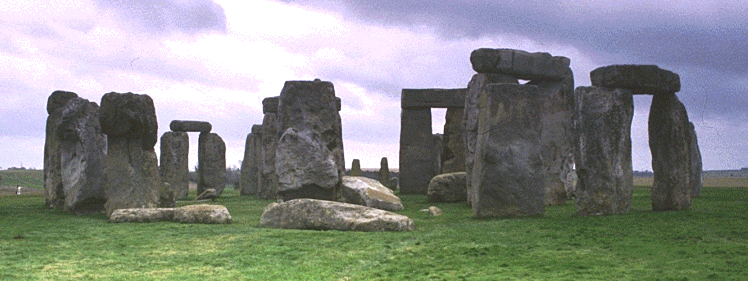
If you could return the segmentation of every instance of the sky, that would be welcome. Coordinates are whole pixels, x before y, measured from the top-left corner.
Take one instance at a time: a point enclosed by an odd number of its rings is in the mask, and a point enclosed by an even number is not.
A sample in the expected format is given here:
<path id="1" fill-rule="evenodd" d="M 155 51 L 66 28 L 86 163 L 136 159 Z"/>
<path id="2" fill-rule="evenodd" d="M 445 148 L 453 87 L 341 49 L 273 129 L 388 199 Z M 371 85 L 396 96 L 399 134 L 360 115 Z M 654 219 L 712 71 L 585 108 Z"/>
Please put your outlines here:
<path id="1" fill-rule="evenodd" d="M 212 122 L 214 132 L 223 137 L 227 147 L 227 166 L 239 167 L 243 157 L 245 140 L 253 125 L 262 123 L 262 99 L 279 95 L 285 81 L 320 79 L 333 82 L 337 96 L 342 99 L 343 138 L 347 167 L 356 158 L 364 168 L 378 168 L 381 157 L 387 157 L 390 168 L 399 168 L 400 94 L 403 88 L 465 88 L 474 74 L 469 61 L 470 53 L 477 48 L 509 48 L 569 57 L 577 86 L 590 86 L 589 72 L 599 67 L 614 64 L 653 64 L 680 74 L 682 89 L 678 94 L 697 130 L 705 170 L 748 168 L 748 2 L 741 0 L 699 1 L 601 0 L 556 1 L 430 0 L 299 0 L 212 1 L 208 0 L 104 0 L 0 1 L 0 167 L 43 168 L 43 156 L 47 98 L 54 90 L 67 90 L 96 103 L 107 92 L 148 94 L 154 99 L 160 135 L 167 131 L 170 120 L 196 120 Z M 646 127 L 651 96 L 635 96 L 635 114 L 632 126 L 633 170 L 652 170 Z M 443 132 L 445 110 L 432 110 L 434 133 Z M 197 133 L 190 133 L 190 170 L 197 162 Z"/>

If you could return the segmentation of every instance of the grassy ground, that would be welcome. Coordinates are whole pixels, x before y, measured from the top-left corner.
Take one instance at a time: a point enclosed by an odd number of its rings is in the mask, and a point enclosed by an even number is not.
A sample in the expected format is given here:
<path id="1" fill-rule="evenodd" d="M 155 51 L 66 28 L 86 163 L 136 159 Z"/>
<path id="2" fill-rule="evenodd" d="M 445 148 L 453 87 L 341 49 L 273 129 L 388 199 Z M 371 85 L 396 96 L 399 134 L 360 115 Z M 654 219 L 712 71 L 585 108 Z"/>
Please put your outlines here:
<path id="1" fill-rule="evenodd" d="M 473 280 L 745 280 L 748 275 L 748 188 L 705 188 L 702 197 L 695 199 L 692 210 L 677 212 L 650 212 L 649 188 L 636 187 L 631 213 L 617 216 L 576 217 L 572 203 L 547 208 L 545 216 L 536 218 L 474 220 L 466 204 L 435 204 L 445 212 L 441 217 L 430 217 L 420 210 L 428 207 L 424 196 L 402 196 L 406 210 L 398 213 L 414 218 L 417 231 L 402 233 L 370 233 L 263 229 L 257 227 L 262 210 L 270 201 L 238 196 L 235 190 L 228 190 L 215 203 L 227 206 L 235 221 L 228 225 L 191 225 L 174 223 L 110 224 L 104 216 L 77 216 L 45 208 L 42 196 L 0 196 L 0 280 L 16 279 L 199 280 Z"/>

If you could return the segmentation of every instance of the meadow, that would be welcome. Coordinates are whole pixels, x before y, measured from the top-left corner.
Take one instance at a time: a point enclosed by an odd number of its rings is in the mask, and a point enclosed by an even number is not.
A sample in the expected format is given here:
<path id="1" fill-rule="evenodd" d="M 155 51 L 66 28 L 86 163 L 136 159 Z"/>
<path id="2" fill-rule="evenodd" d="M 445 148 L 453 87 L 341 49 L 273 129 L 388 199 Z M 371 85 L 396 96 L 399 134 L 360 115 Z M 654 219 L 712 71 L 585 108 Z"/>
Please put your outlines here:
<path id="1" fill-rule="evenodd" d="M 241 196 L 230 188 L 214 203 L 225 205 L 233 216 L 233 223 L 226 225 L 191 225 L 167 222 L 136 224 L 110 224 L 104 215 L 78 216 L 44 207 L 44 198 L 36 194 L 0 196 L 0 280 L 65 280 L 78 279 L 111 280 L 747 280 L 748 272 L 748 184 L 741 187 L 705 187 L 701 197 L 694 199 L 692 210 L 676 212 L 651 212 L 649 199 L 650 187 L 636 186 L 631 212 L 623 215 L 584 217 L 576 216 L 572 200 L 565 205 L 547 207 L 543 217 L 479 220 L 471 218 L 471 209 L 465 204 L 428 204 L 424 196 L 412 195 L 401 196 L 406 209 L 398 213 L 414 218 L 417 230 L 410 232 L 361 233 L 357 232 L 284 230 L 258 228 L 259 216 L 270 201 Z M 445 213 L 433 218 L 421 210 L 436 205 Z M 10 185 L 3 170 L 3 185 Z"/>

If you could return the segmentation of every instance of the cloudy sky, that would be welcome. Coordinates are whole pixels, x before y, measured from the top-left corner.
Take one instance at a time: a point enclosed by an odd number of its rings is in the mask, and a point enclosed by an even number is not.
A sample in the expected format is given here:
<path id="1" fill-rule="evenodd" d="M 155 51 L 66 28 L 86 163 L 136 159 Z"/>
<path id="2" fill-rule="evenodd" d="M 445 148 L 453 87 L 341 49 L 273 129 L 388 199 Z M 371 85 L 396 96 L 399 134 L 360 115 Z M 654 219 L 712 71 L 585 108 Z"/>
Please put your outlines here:
<path id="1" fill-rule="evenodd" d="M 245 138 L 252 125 L 262 123 L 261 99 L 279 95 L 285 80 L 331 80 L 342 103 L 343 134 L 347 166 L 357 157 L 364 167 L 378 167 L 380 157 L 388 157 L 390 167 L 398 167 L 400 94 L 402 88 L 464 88 L 474 73 L 469 62 L 470 51 L 479 48 L 511 48 L 570 57 L 576 86 L 590 86 L 589 71 L 609 64 L 655 64 L 680 74 L 683 89 L 678 94 L 697 129 L 705 170 L 748 168 L 748 3 L 743 0 L 698 1 L 602 0 L 553 1 L 549 0 L 498 1 L 490 0 L 379 0 L 221 1 L 199 0 L 122 0 L 32 1 L 0 0 L 0 168 L 19 166 L 42 168 L 47 98 L 54 90 L 68 90 L 97 103 L 106 92 L 131 92 L 150 95 L 154 100 L 159 122 L 159 135 L 167 131 L 170 120 L 208 120 L 227 143 L 227 164 L 238 166 L 243 157 Z M 647 119 L 651 97 L 637 95 L 632 130 L 634 170 L 651 170 L 651 158 L 647 142 Z M 434 110 L 434 132 L 442 132 L 444 110 Z M 197 135 L 192 133 L 190 167 L 196 166 Z"/>

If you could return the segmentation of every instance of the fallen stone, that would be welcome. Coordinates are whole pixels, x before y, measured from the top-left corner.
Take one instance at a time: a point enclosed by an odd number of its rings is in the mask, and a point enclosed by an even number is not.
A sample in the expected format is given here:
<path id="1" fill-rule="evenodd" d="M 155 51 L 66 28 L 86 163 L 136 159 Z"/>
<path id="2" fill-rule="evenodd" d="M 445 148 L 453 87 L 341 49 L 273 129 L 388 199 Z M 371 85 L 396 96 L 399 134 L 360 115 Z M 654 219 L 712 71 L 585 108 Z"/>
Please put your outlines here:
<path id="1" fill-rule="evenodd" d="M 413 220 L 405 216 L 386 211 L 359 205 L 312 199 L 296 199 L 279 203 L 272 203 L 266 207 L 260 219 L 260 227 L 291 229 L 320 230 L 361 231 L 411 231 L 415 229 Z"/>
<path id="2" fill-rule="evenodd" d="M 204 200 L 208 199 L 212 200 L 218 196 L 216 190 L 212 188 L 208 188 L 199 194 L 196 198 L 196 200 Z"/>
<path id="3" fill-rule="evenodd" d="M 345 198 L 345 202 L 389 211 L 398 211 L 404 209 L 401 201 L 391 190 L 384 186 L 378 181 L 364 177 L 350 176 L 344 176 L 341 185 L 343 197 Z"/>
<path id="4" fill-rule="evenodd" d="M 629 90 L 595 87 L 578 87 L 575 92 L 576 109 L 575 114 L 575 127 L 574 131 L 577 144 L 575 150 L 575 164 L 578 180 L 576 191 L 576 207 L 578 215 L 598 215 L 627 213 L 630 208 L 630 204 L 633 193 L 633 176 L 631 158 L 631 141 L 630 132 L 633 115 L 633 99 Z"/>
<path id="5" fill-rule="evenodd" d="M 649 144 L 652 156 L 652 167 L 654 175 L 651 198 L 652 209 L 656 211 L 673 210 L 685 210 L 691 208 L 691 192 L 693 188 L 690 181 L 692 172 L 690 156 L 690 132 L 689 121 L 685 107 L 673 92 L 669 94 L 658 94 L 653 97 L 649 117 Z"/>
<path id="6" fill-rule="evenodd" d="M 232 222 L 232 218 L 227 208 L 221 205 L 210 205 L 202 204 L 198 205 L 190 205 L 174 209 L 174 222 L 187 223 L 214 224 L 226 224 Z"/>
<path id="7" fill-rule="evenodd" d="M 189 136 L 184 132 L 166 132 L 161 136 L 160 145 L 160 149 L 161 155 L 159 168 L 161 180 L 165 182 L 169 183 L 170 187 L 174 194 L 174 198 L 179 199 L 186 198 L 189 191 L 189 169 L 188 164 L 189 142 Z"/>
<path id="8" fill-rule="evenodd" d="M 474 70 L 479 73 L 496 73 L 509 75 L 519 79 L 528 80 L 542 79 L 559 80 L 563 79 L 566 71 L 569 67 L 570 63 L 570 59 L 565 57 L 557 56 L 552 56 L 547 53 L 529 53 L 521 50 L 503 49 L 494 49 L 483 48 L 472 51 L 470 60 Z"/>
<path id="9" fill-rule="evenodd" d="M 631 90 L 633 94 L 645 94 L 649 95 L 664 94 L 670 94 L 680 91 L 681 88 L 679 75 L 670 71 L 662 69 L 655 65 L 611 65 L 594 69 L 590 74 L 592 86 L 611 88 L 619 88 Z"/>
<path id="10" fill-rule="evenodd" d="M 431 206 L 427 209 L 423 209 L 419 211 L 430 213 L 428 214 L 433 217 L 442 215 L 442 210 L 435 206 Z"/>
<path id="11" fill-rule="evenodd" d="M 60 141 L 57 132 L 58 125 L 62 118 L 62 109 L 67 102 L 72 99 L 78 97 L 76 93 L 61 91 L 54 91 L 48 98 L 47 107 L 47 111 L 49 115 L 46 121 L 46 134 L 44 152 L 44 177 L 43 175 L 44 185 L 45 203 L 47 206 L 61 208 L 64 206 L 64 195 L 61 172 L 62 174 L 61 160 Z"/>
<path id="12" fill-rule="evenodd" d="M 60 142 L 61 164 L 61 172 L 64 200 L 64 209 L 78 214 L 91 213 L 98 213 L 104 210 L 106 199 L 104 180 L 105 172 L 105 159 L 107 152 L 107 137 L 101 131 L 99 120 L 99 108 L 97 104 L 81 98 L 73 98 L 68 101 L 62 109 L 62 115 L 56 131 Z"/>
<path id="13" fill-rule="evenodd" d="M 278 198 L 282 200 L 288 200 L 300 198 L 311 198 L 323 200 L 336 200 L 340 195 L 339 184 L 341 180 L 339 171 L 332 153 L 327 149 L 321 135 L 315 131 L 306 130 L 300 131 L 292 127 L 287 129 L 280 138 L 276 152 L 276 173 L 278 177 Z"/>
<path id="14" fill-rule="evenodd" d="M 214 133 L 203 133 L 199 134 L 198 147 L 198 177 L 197 194 L 201 193 L 207 189 L 211 188 L 216 190 L 216 196 L 220 196 L 225 187 L 226 181 L 226 148 L 225 143 L 221 137 Z"/>
<path id="15" fill-rule="evenodd" d="M 361 176 L 362 173 L 360 165 L 360 160 L 358 159 L 354 159 L 352 162 L 352 164 L 351 169 L 349 175 L 352 176 L 357 177 Z"/>
<path id="16" fill-rule="evenodd" d="M 209 122 L 201 121 L 173 120 L 170 124 L 170 129 L 175 132 L 203 132 L 208 133 L 212 130 L 212 126 Z"/>
<path id="17" fill-rule="evenodd" d="M 428 202 L 443 203 L 462 202 L 467 200 L 466 179 L 466 172 L 457 172 L 453 173 L 441 174 L 436 176 L 430 181 L 428 190 L 427 199 Z"/>
<path id="18" fill-rule="evenodd" d="M 537 86 L 510 84 L 491 84 L 485 87 L 485 93 L 480 99 L 480 114 L 477 147 L 475 156 L 473 184 L 475 194 L 471 201 L 474 217 L 491 217 L 532 216 L 544 214 L 544 178 L 540 139 L 542 130 L 540 100 Z"/>
<path id="19" fill-rule="evenodd" d="M 119 223 L 136 222 L 141 223 L 146 222 L 169 221 L 173 221 L 175 208 L 130 208 L 128 209 L 116 209 L 109 217 L 111 223 Z"/>

